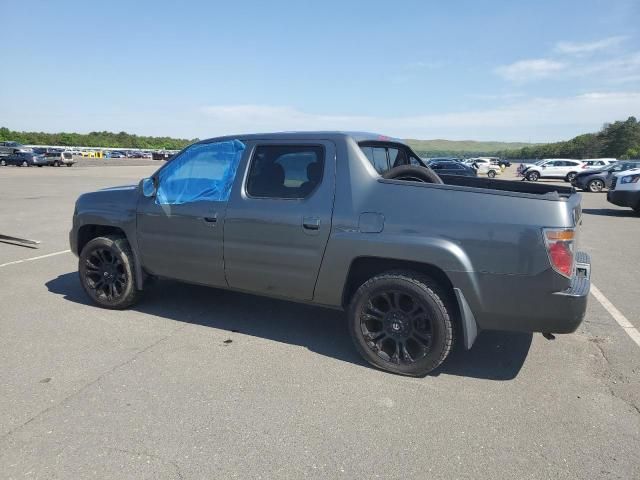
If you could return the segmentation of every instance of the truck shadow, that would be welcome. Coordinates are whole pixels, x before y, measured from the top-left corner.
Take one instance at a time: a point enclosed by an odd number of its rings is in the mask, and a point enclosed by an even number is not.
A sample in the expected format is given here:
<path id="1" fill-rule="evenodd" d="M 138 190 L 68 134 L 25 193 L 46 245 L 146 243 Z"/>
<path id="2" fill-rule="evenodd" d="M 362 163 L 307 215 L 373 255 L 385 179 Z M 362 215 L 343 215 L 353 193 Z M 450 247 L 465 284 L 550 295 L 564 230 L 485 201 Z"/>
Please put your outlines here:
<path id="1" fill-rule="evenodd" d="M 131 309 L 147 314 L 172 320 L 205 326 L 285 343 L 303 346 L 316 353 L 365 367 L 370 367 L 358 354 L 351 342 L 344 313 L 334 310 L 234 292 L 168 281 L 158 281 L 147 290 L 141 302 Z M 452 375 L 503 381 L 515 378 L 523 365 L 532 341 L 532 335 L 503 332 L 484 332 L 478 338 L 472 350 L 455 349 L 443 365 L 430 375 Z M 79 282 L 76 272 L 61 275 L 47 282 L 46 286 L 51 293 L 63 296 L 65 300 L 84 305 L 91 305 Z"/>
<path id="2" fill-rule="evenodd" d="M 638 215 L 631 209 L 625 209 L 599 208 L 583 208 L 582 210 L 583 214 L 595 215 L 600 216 L 623 217 L 634 217 Z"/>

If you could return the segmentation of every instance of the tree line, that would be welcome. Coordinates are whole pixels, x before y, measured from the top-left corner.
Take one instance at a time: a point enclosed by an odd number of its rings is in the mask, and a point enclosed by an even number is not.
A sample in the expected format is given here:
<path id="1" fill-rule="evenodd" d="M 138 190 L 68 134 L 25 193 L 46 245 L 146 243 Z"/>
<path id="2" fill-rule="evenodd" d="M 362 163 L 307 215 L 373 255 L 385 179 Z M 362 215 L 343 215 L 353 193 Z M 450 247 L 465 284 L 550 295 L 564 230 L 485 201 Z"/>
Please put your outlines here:
<path id="1" fill-rule="evenodd" d="M 571 140 L 525 147 L 521 149 L 497 152 L 499 156 L 514 159 L 563 158 L 583 159 L 588 158 L 614 158 L 621 159 L 640 158 L 640 123 L 632 116 L 624 121 L 617 121 L 605 124 L 599 132 L 579 135 Z"/>
<path id="2" fill-rule="evenodd" d="M 424 157 L 445 156 L 491 155 L 514 159 L 557 158 L 573 158 L 577 159 L 609 157 L 622 159 L 633 158 L 640 158 L 640 122 L 632 116 L 626 120 L 605 124 L 599 132 L 580 135 L 568 141 L 527 146 L 522 148 L 481 152 L 450 151 L 441 149 L 424 151 L 417 145 L 417 153 Z M 130 149 L 162 149 L 179 150 L 199 139 L 179 139 L 168 137 L 139 136 L 122 132 L 116 133 L 104 131 L 85 134 L 68 133 L 20 132 L 3 127 L 0 130 L 0 141 L 16 141 L 22 144 L 100 147 Z"/>
<path id="3" fill-rule="evenodd" d="M 132 149 L 158 149 L 179 150 L 199 139 L 179 139 L 168 137 L 139 136 L 122 132 L 116 133 L 104 131 L 100 132 L 91 132 L 87 134 L 71 133 L 64 133 L 27 132 L 13 131 L 1 126 L 0 131 L 0 141 L 14 141 L 29 145 L 46 145 L 77 146 Z"/>

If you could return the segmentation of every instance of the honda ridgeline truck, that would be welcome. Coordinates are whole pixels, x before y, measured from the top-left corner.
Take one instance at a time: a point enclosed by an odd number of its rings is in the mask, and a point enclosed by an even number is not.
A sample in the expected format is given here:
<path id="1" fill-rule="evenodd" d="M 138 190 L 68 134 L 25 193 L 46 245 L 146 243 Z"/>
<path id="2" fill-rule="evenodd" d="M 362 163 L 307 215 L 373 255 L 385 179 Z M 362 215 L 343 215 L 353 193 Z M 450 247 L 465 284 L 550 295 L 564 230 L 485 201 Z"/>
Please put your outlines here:
<path id="1" fill-rule="evenodd" d="M 420 377 L 443 363 L 457 338 L 462 347 L 471 348 L 480 330 L 556 333 L 574 332 L 584 317 L 590 285 L 590 259 L 577 249 L 576 240 L 581 218 L 580 196 L 573 188 L 459 176 L 438 176 L 403 142 L 380 135 L 334 132 L 241 135 L 204 140 L 186 148 L 137 185 L 111 188 L 81 195 L 76 203 L 70 239 L 71 249 L 79 258 L 79 279 L 88 296 L 102 308 L 123 309 L 135 304 L 150 278 L 165 278 L 346 310 L 354 345 L 368 362 L 386 371 Z"/>

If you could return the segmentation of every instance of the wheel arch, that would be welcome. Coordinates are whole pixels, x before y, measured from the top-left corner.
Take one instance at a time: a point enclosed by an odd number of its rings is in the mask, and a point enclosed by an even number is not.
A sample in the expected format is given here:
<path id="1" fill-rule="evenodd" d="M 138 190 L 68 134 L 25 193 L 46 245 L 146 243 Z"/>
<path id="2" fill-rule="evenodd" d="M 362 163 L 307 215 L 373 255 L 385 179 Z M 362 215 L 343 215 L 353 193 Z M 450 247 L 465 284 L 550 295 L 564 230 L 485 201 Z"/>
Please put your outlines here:
<path id="1" fill-rule="evenodd" d="M 134 256 L 135 263 L 136 283 L 136 288 L 142 291 L 144 280 L 144 274 L 136 246 L 131 240 L 124 229 L 118 226 L 99 223 L 87 223 L 78 227 L 76 235 L 76 246 L 78 257 L 86 244 L 93 239 L 99 237 L 109 235 L 119 235 L 126 239 Z"/>
<path id="2" fill-rule="evenodd" d="M 432 264 L 414 261 L 370 256 L 361 256 L 352 260 L 347 275 L 342 294 L 342 305 L 345 309 L 358 288 L 369 279 L 384 272 L 403 270 L 416 272 L 428 276 L 432 278 L 442 285 L 442 287 L 453 295 L 453 285 L 444 271 L 438 267 Z"/>
<path id="3" fill-rule="evenodd" d="M 343 289 L 342 300 L 342 307 L 346 309 L 351 299 L 359 287 L 369 279 L 384 272 L 395 271 L 408 271 L 428 276 L 440 284 L 447 296 L 447 303 L 453 307 L 452 315 L 454 328 L 460 333 L 459 337 L 465 349 L 470 349 L 475 341 L 478 333 L 477 322 L 462 291 L 455 287 L 446 272 L 437 266 L 430 263 L 368 256 L 362 256 L 354 259 L 351 263 Z"/>

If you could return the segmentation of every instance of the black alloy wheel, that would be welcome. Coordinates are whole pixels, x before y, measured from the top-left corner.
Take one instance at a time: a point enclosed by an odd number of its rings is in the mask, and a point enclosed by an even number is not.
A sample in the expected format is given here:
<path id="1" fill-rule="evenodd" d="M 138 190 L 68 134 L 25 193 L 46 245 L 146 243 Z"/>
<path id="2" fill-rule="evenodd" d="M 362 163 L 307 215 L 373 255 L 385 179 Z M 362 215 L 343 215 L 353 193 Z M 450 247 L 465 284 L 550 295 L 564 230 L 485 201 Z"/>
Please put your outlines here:
<path id="1" fill-rule="evenodd" d="M 349 330 L 355 346 L 364 359 L 378 368 L 394 373 L 412 376 L 423 376 L 439 366 L 449 354 L 453 344 L 453 323 L 451 315 L 452 309 L 449 296 L 437 282 L 416 272 L 402 271 L 392 271 L 374 276 L 358 288 L 351 301 L 349 309 Z"/>
<path id="2" fill-rule="evenodd" d="M 369 348 L 377 355 L 385 361 L 397 364 L 412 364 L 424 358 L 432 348 L 432 333 L 431 322 L 427 309 L 418 298 L 405 292 L 390 290 L 386 290 L 371 296 L 360 318 L 360 328 Z"/>
<path id="3" fill-rule="evenodd" d="M 127 284 L 130 280 L 127 276 L 124 265 L 120 258 L 110 249 L 106 248 L 94 248 L 87 256 L 85 262 L 85 283 L 93 292 L 96 297 L 111 302 L 115 301 L 124 294 Z"/>
<path id="4" fill-rule="evenodd" d="M 85 291 L 94 302 L 103 307 L 113 309 L 124 309 L 136 302 L 140 294 L 135 284 L 134 256 L 126 239 L 118 236 L 97 237 L 87 243 L 80 254 L 78 268 L 81 282 Z"/>

